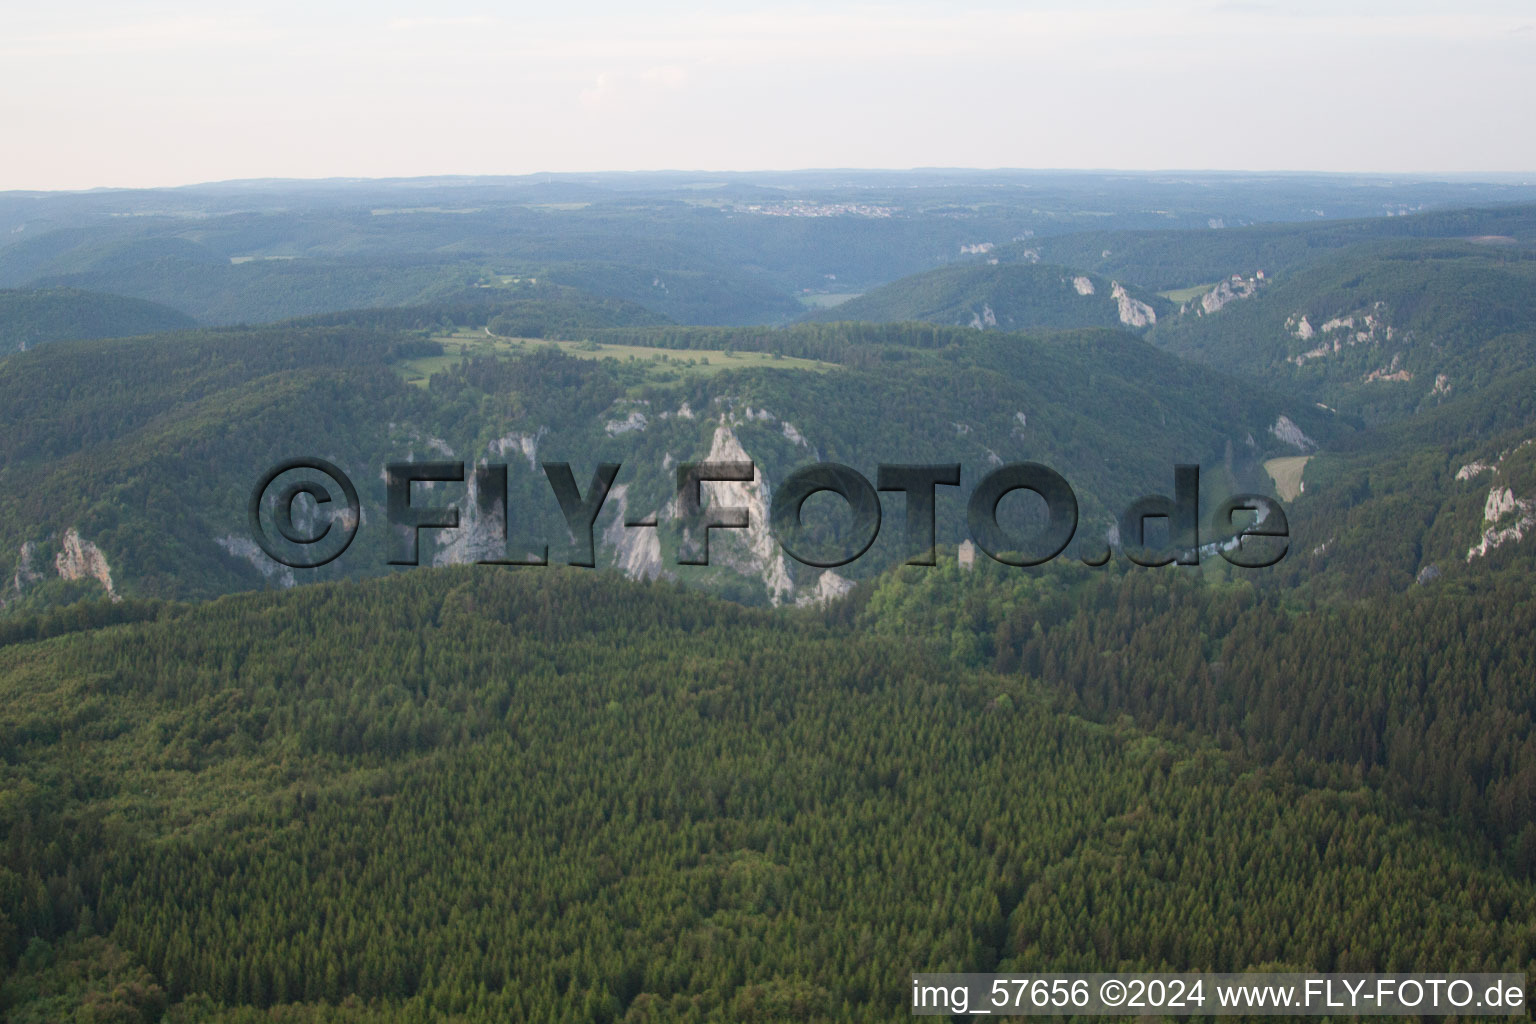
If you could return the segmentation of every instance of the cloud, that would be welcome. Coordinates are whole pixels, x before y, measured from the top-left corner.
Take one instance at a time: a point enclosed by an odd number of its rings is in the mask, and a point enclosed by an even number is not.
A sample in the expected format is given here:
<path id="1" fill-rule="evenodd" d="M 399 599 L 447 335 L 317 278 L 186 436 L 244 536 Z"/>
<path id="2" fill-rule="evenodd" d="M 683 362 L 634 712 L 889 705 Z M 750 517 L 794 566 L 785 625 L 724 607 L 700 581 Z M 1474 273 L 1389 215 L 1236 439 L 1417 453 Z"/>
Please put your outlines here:
<path id="1" fill-rule="evenodd" d="M 607 71 L 598 74 L 590 87 L 581 91 L 578 98 L 581 104 L 588 109 L 610 109 L 655 99 L 662 94 L 683 89 L 691 76 L 686 68 L 676 65 L 647 67 L 637 72 Z"/>
<path id="2" fill-rule="evenodd" d="M 497 19 L 480 16 L 448 17 L 429 17 L 403 17 L 390 20 L 385 25 L 386 30 L 393 32 L 411 32 L 427 30 L 460 29 L 478 29 L 498 24 Z"/>
<path id="3" fill-rule="evenodd" d="M 0 55 L 9 58 L 54 58 L 87 57 L 167 51 L 184 51 L 235 46 L 244 47 L 264 45 L 278 38 L 279 34 L 269 26 L 246 18 L 202 17 L 189 16 L 28 34 L 9 34 L 0 48 Z"/>

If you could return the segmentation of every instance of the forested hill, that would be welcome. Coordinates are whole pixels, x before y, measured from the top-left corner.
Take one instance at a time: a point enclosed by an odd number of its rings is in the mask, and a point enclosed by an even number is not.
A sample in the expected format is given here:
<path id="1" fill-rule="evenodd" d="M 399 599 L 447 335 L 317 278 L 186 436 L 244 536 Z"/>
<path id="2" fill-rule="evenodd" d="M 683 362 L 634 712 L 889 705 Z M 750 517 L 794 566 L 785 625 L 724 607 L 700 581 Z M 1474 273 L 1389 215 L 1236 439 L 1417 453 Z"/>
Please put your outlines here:
<path id="1" fill-rule="evenodd" d="M 1514 204 L 1481 208 L 1448 210 L 1345 221 L 1310 220 L 1293 223 L 1261 224 L 1201 231 L 1088 231 L 1057 237 L 1022 241 L 998 248 L 992 255 L 1004 261 L 1039 260 L 1130 280 L 1150 289 L 1179 289 L 1223 280 L 1235 273 L 1251 274 L 1258 269 L 1277 277 L 1348 247 L 1382 241 L 1479 240 L 1490 245 L 1536 246 L 1536 204 Z"/>
<path id="2" fill-rule="evenodd" d="M 362 327 L 394 331 L 442 333 L 461 328 L 482 329 L 493 335 L 523 338 L 577 339 L 597 330 L 624 327 L 660 326 L 671 322 L 668 318 L 632 302 L 589 294 L 573 287 L 542 280 L 522 279 L 448 290 L 428 303 L 337 311 L 296 318 L 280 325 L 286 327 Z"/>
<path id="3" fill-rule="evenodd" d="M 0 354 L 24 350 L 43 343 L 62 340 L 133 336 L 193 327 L 196 321 L 180 311 L 145 300 L 68 288 L 0 290 Z"/>
<path id="4" fill-rule="evenodd" d="M 626 583 L 596 573 L 486 568 L 412 571 L 394 578 L 164 607 L 155 619 L 0 647 L 0 834 L 0 954 L 10 969 L 0 1000 L 12 1021 L 161 1016 L 169 1023 L 242 1021 L 271 1006 L 289 1021 L 887 1021 L 902 1013 L 911 971 L 1122 969 L 1533 970 L 1536 888 L 1498 843 L 1397 802 L 1388 777 L 1352 771 L 1348 737 L 1289 730 L 1222 752 L 1195 722 L 1243 726 L 1242 688 L 1308 645 L 1308 678 L 1347 697 L 1355 670 L 1329 660 L 1371 640 L 1348 622 L 1333 649 L 1235 591 L 1213 594 L 1223 670 L 1185 690 L 1125 706 L 1148 724 L 1182 722 L 1183 738 L 1097 724 L 1053 710 L 1051 693 L 1080 684 L 1083 710 L 1113 721 L 1114 686 L 1214 656 L 1199 646 L 1176 654 L 1165 639 L 1195 635 L 1182 619 L 1195 595 L 1157 583 L 1083 604 L 1104 624 L 1060 625 L 1057 601 L 1019 594 L 992 670 L 925 624 L 974 610 L 971 590 L 941 569 L 911 585 L 896 577 L 863 606 L 837 605 L 826 616 L 747 610 L 664 584 Z M 1509 696 L 1471 691 L 1459 698 L 1472 731 Z M 1476 768 L 1505 787 L 1520 764 L 1500 757 Z M 1134 631 L 1113 666 L 1098 629 Z M 1384 771 L 1419 763 L 1389 735 Z M 1486 625 L 1530 632 L 1523 606 Z M 1386 723 L 1411 710 L 1388 702 L 1378 713 Z M 1385 606 L 1389 618 L 1412 630 L 1413 616 Z M 1056 672 L 1086 658 L 1087 674 Z"/>
<path id="5" fill-rule="evenodd" d="M 584 482 L 598 463 L 624 466 L 598 523 L 600 558 L 637 576 L 686 575 L 676 560 L 675 465 L 708 457 L 754 459 L 761 478 L 744 498 L 758 531 L 719 539 L 721 557 L 696 582 L 751 603 L 794 603 L 906 559 L 902 531 L 889 525 L 868 554 L 832 578 L 786 558 L 764 532 L 771 488 L 808 462 L 842 461 L 874 480 L 879 463 L 962 463 L 964 493 L 1003 461 L 1041 461 L 1062 474 L 1076 491 L 1084 537 L 1103 542 L 1120 510 L 1143 494 L 1167 492 L 1175 463 L 1200 462 L 1206 469 L 1204 497 L 1211 509 L 1227 492 L 1266 486 L 1260 461 L 1328 440 L 1339 428 L 1331 415 L 1179 360 L 1120 330 L 1028 334 L 896 325 L 808 325 L 781 331 L 664 327 L 594 330 L 586 341 L 562 342 L 495 337 L 482 326 L 440 333 L 377 328 L 364 313 L 360 324 L 209 330 L 125 341 L 57 343 L 0 362 L 0 600 L 12 614 L 108 588 L 118 596 L 202 598 L 237 590 L 385 571 L 383 466 L 392 461 L 449 459 L 509 465 L 510 505 L 529 529 L 550 537 L 556 561 L 568 559 L 563 521 L 539 462 L 570 461 Z M 330 459 L 357 481 L 365 522 L 347 556 L 322 569 L 297 574 L 265 557 L 252 539 L 246 508 L 252 487 L 278 461 L 308 454 Z M 465 484 L 435 492 L 466 509 L 464 530 L 426 532 L 426 562 L 497 557 Z M 955 545 L 964 537 L 964 498 L 958 489 L 940 494 L 939 541 Z M 655 513 L 662 525 L 653 534 L 625 529 L 623 520 Z"/>
<path id="6" fill-rule="evenodd" d="M 1155 340 L 1161 347 L 1251 379 L 1262 378 L 1279 387 L 1375 422 L 1391 421 L 1430 409 L 1461 395 L 1476 394 L 1536 364 L 1536 250 L 1453 241 L 1380 243 L 1342 251 L 1270 284 L 1248 299 L 1228 302 L 1211 315 L 1185 316 L 1159 324 Z"/>
<path id="7" fill-rule="evenodd" d="M 1128 286 L 1101 276 L 1044 264 L 972 265 L 947 267 L 895 281 L 846 302 L 806 316 L 807 321 L 920 321 L 985 329 L 1016 330 L 1035 328 L 1115 327 L 1146 328 L 1176 310 L 1170 301 L 1132 285 Z"/>

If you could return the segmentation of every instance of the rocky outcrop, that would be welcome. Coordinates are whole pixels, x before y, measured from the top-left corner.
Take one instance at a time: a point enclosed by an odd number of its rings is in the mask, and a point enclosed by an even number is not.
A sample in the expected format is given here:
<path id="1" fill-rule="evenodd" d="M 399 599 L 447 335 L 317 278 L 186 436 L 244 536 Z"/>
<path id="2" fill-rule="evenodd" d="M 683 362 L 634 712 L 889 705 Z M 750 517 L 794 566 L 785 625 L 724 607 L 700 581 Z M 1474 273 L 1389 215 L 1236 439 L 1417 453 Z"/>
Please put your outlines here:
<path id="1" fill-rule="evenodd" d="M 647 418 L 642 412 L 635 410 L 630 412 L 623 420 L 610 420 L 605 425 L 605 432 L 610 436 L 616 436 L 627 432 L 643 430 L 647 425 Z"/>
<path id="2" fill-rule="evenodd" d="M 26 542 L 21 545 L 18 557 L 17 567 L 13 576 L 12 586 L 14 591 L 19 594 L 28 584 L 43 580 L 43 573 L 36 568 L 34 564 L 37 552 L 37 546 L 32 542 Z"/>
<path id="3" fill-rule="evenodd" d="M 1363 383 L 1370 383 L 1378 381 L 1399 382 L 1410 382 L 1413 378 L 1412 372 L 1401 366 L 1401 353 L 1394 355 L 1392 362 L 1388 367 L 1379 368 L 1370 372 L 1363 377 Z"/>
<path id="4" fill-rule="evenodd" d="M 1305 316 L 1293 317 L 1287 320 L 1287 329 L 1299 340 L 1310 340 L 1320 333 L 1322 337 L 1321 343 L 1308 351 L 1289 357 L 1287 361 L 1299 367 L 1310 360 L 1326 357 L 1352 346 L 1393 341 L 1395 331 L 1385 320 L 1385 303 L 1377 301 L 1362 311 L 1330 318 L 1315 332 Z M 1393 369 L 1374 379 L 1409 379 L 1386 376 L 1399 371 Z"/>
<path id="5" fill-rule="evenodd" d="M 1516 498 L 1509 488 L 1500 489 L 1495 487 L 1490 493 L 1485 504 L 1484 527 L 1479 543 L 1469 548 L 1465 559 L 1470 563 L 1474 558 L 1485 556 L 1494 549 L 1506 543 L 1522 541 L 1528 533 L 1536 529 L 1536 501 Z M 1502 525 L 1496 525 L 1505 520 L 1511 520 Z"/>
<path id="6" fill-rule="evenodd" d="M 1236 273 L 1230 278 L 1221 282 L 1199 298 L 1198 315 L 1215 314 L 1231 302 L 1249 298 L 1256 294 L 1263 280 L 1262 271 L 1256 275 L 1248 278 Z"/>
<path id="7" fill-rule="evenodd" d="M 960 568 L 966 570 L 973 569 L 976 561 L 976 546 L 971 540 L 967 539 L 961 542 L 957 550 L 957 563 Z"/>
<path id="8" fill-rule="evenodd" d="M 55 569 L 63 580 L 94 579 L 100 583 L 110 598 L 119 600 L 113 584 L 110 567 L 103 553 L 92 543 L 82 538 L 76 528 L 72 527 L 65 531 L 60 550 L 55 558 Z"/>
<path id="9" fill-rule="evenodd" d="M 273 560 L 250 538 L 232 535 L 215 538 L 215 542 L 227 552 L 235 557 L 245 559 L 267 579 L 274 581 L 281 587 L 290 588 L 295 585 L 295 577 L 292 569 Z"/>
<path id="10" fill-rule="evenodd" d="M 1485 555 L 1504 544 L 1521 541 L 1528 535 L 1536 534 L 1536 499 L 1522 498 L 1516 495 L 1512 486 L 1504 479 L 1506 469 L 1505 460 L 1511 455 L 1536 442 L 1526 441 L 1511 451 L 1506 451 L 1491 465 L 1481 462 L 1472 462 L 1460 468 L 1456 475 L 1456 480 L 1469 480 L 1485 472 L 1493 473 L 1494 479 L 1484 501 L 1481 534 L 1477 543 L 1469 548 L 1465 557 L 1467 562 Z"/>
<path id="11" fill-rule="evenodd" d="M 658 578 L 664 576 L 661 547 L 657 527 L 627 527 L 629 484 L 617 484 L 611 490 L 607 504 L 612 516 L 602 535 L 604 543 L 614 554 L 614 566 L 629 577 L 636 579 Z"/>
<path id="12" fill-rule="evenodd" d="M 712 482 L 708 484 L 710 503 L 724 507 L 746 507 L 749 511 L 749 526 L 744 530 L 716 530 L 710 537 L 711 562 L 720 564 L 743 575 L 759 578 L 763 581 L 772 604 L 779 605 L 794 592 L 784 555 L 769 531 L 771 487 L 759 463 L 755 480 L 748 482 Z M 752 461 L 729 424 L 723 418 L 714 433 L 710 450 L 704 461 Z"/>
<path id="13" fill-rule="evenodd" d="M 829 569 L 822 572 L 814 589 L 802 594 L 795 603 L 801 606 L 824 604 L 842 597 L 854 588 L 854 583 Z"/>
<path id="14" fill-rule="evenodd" d="M 548 431 L 548 427 L 540 426 L 534 434 L 510 433 L 491 442 L 488 449 L 495 456 L 504 456 L 513 452 L 519 452 L 527 459 L 530 469 L 537 469 L 537 449 L 539 443 Z"/>
<path id="15" fill-rule="evenodd" d="M 438 549 L 430 556 L 433 566 L 454 565 L 507 557 L 506 541 L 502 534 L 503 523 L 507 522 L 506 495 L 499 495 L 493 499 L 488 513 L 482 515 L 478 487 L 478 474 L 471 469 L 466 473 L 467 493 L 464 499 L 451 501 L 459 510 L 459 526 L 455 529 L 438 530 L 422 536 L 433 536 Z"/>
<path id="16" fill-rule="evenodd" d="M 1095 294 L 1095 289 L 1091 280 L 1085 276 L 1078 276 L 1073 279 L 1073 286 L 1079 296 L 1090 296 Z"/>
<path id="17" fill-rule="evenodd" d="M 1132 327 L 1146 327 L 1156 323 L 1156 313 L 1150 305 L 1135 299 L 1117 282 L 1112 282 L 1112 296 L 1118 304 L 1119 319 L 1122 324 Z"/>
<path id="18" fill-rule="evenodd" d="M 11 600 L 21 596 L 27 586 L 44 578 L 44 574 L 37 569 L 34 564 L 37 553 L 36 545 L 31 542 L 25 542 L 20 547 L 16 566 L 10 586 L 0 593 L 0 608 L 4 608 Z"/>
<path id="19" fill-rule="evenodd" d="M 1280 441 L 1301 451 L 1306 452 L 1315 450 L 1318 446 L 1290 418 L 1281 414 L 1269 429 L 1269 433 Z"/>

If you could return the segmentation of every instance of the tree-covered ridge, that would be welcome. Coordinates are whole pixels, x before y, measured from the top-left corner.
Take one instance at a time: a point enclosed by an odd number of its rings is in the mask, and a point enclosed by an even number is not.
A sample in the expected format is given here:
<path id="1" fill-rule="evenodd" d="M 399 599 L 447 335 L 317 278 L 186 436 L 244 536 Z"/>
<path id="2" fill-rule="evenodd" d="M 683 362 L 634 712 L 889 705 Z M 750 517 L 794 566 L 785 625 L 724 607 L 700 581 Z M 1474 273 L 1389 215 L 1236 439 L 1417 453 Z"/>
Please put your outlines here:
<path id="1" fill-rule="evenodd" d="M 1097 327 L 1143 329 L 1177 311 L 1170 302 L 1154 294 L 1101 276 L 1045 264 L 1013 263 L 951 266 L 904 278 L 804 318 L 811 321 L 928 322 L 981 329 L 1012 330 Z"/>
<path id="2" fill-rule="evenodd" d="M 613 300 L 640 305 L 667 319 L 690 324 L 755 324 L 783 322 L 796 316 L 803 307 L 773 280 L 764 280 L 765 275 L 721 267 L 689 269 L 663 266 L 628 265 L 592 260 L 558 263 L 537 271 L 540 279 L 570 286 Z"/>
<path id="3" fill-rule="evenodd" d="M 668 323 L 667 318 L 634 303 L 588 295 L 575 288 L 527 278 L 508 280 L 484 278 L 466 287 L 448 289 L 420 305 L 344 310 L 295 319 L 283 326 L 357 326 L 396 331 L 436 332 L 464 328 L 487 329 L 500 336 L 563 339 L 578 338 L 595 329 L 634 326 L 654 326 Z"/>
<path id="4" fill-rule="evenodd" d="M 62 340 L 133 336 L 192 327 L 195 323 L 192 318 L 175 309 L 138 299 L 66 288 L 24 290 L 0 289 L 0 355 L 28 349 L 43 343 Z"/>
<path id="5" fill-rule="evenodd" d="M 1210 737 L 1254 763 L 1283 763 L 1300 778 L 1369 786 L 1410 808 L 1428 808 L 1484 836 L 1513 873 L 1536 876 L 1536 694 L 1530 685 L 1536 662 L 1536 602 L 1530 593 L 1528 556 L 1522 564 L 1457 576 L 1454 581 L 1350 602 L 1315 600 L 1297 586 L 1299 573 L 1206 586 L 1186 572 L 1061 575 L 1034 578 L 988 566 L 968 573 L 952 566 L 928 573 L 906 569 L 882 581 L 859 616 L 866 629 L 907 637 L 926 636 L 958 660 L 1038 680 L 1067 698 L 1066 708 L 1109 723 L 1129 714 L 1141 726 L 1181 737 Z"/>
<path id="6" fill-rule="evenodd" d="M 1480 578 L 1505 565 L 1518 564 L 1530 569 L 1533 551 L 1529 542 L 1536 524 L 1536 419 L 1477 438 L 1457 438 L 1454 432 L 1463 416 L 1447 414 L 1429 418 L 1422 431 L 1447 430 L 1443 442 L 1427 442 L 1419 429 L 1397 429 L 1364 436 L 1362 445 L 1310 459 L 1305 468 L 1305 492 L 1289 505 L 1296 560 L 1289 568 L 1294 578 L 1310 579 L 1322 590 L 1342 597 Z M 1463 413 L 1483 412 L 1486 395 L 1463 403 Z M 1532 375 L 1528 373 L 1511 382 L 1529 389 Z"/>
<path id="7" fill-rule="evenodd" d="M 1351 249 L 1289 275 L 1248 300 L 1230 303 L 1214 315 L 1165 321 L 1156 330 L 1155 342 L 1175 353 L 1296 393 L 1375 423 L 1397 419 L 1496 385 L 1536 362 L 1536 259 L 1525 249 L 1447 242 L 1398 243 Z"/>
<path id="8" fill-rule="evenodd" d="M 807 325 L 774 333 L 748 328 L 612 327 L 593 337 L 637 339 L 679 354 L 661 370 L 618 359 L 579 359 L 534 344 L 509 357 L 445 358 L 424 388 L 408 384 L 397 368 L 431 349 L 430 331 L 384 328 L 362 314 L 360 324 L 212 330 L 108 342 L 59 343 L 9 358 L 0 379 L 0 597 L 14 612 L 72 599 L 92 581 L 60 582 L 54 570 L 71 529 L 100 552 L 121 596 L 196 598 L 298 580 L 255 550 L 246 518 L 248 492 L 268 466 L 300 454 L 328 458 L 352 476 L 364 500 L 364 526 L 347 558 L 305 578 L 376 574 L 385 568 L 383 467 L 391 461 L 456 459 L 509 464 L 510 504 L 524 526 L 551 539 L 556 560 L 565 560 L 565 529 L 540 461 L 571 461 L 583 485 L 599 462 L 621 462 L 628 514 L 664 513 L 674 498 L 677 463 L 704 458 L 719 445 L 739 444 L 772 488 L 802 464 L 843 461 L 873 479 L 879 463 L 963 463 L 963 489 L 941 500 L 940 540 L 963 540 L 964 493 L 1001 461 L 1039 460 L 1066 476 L 1079 495 L 1084 534 L 1102 535 L 1122 507 L 1144 494 L 1168 489 L 1176 462 L 1204 463 L 1211 504 L 1227 490 L 1266 487 L 1258 460 L 1291 449 L 1268 429 L 1285 415 L 1321 441 L 1334 430 L 1330 416 L 1190 365 L 1122 332 L 994 333 L 916 325 Z M 691 374 L 686 353 L 708 346 L 806 354 L 836 366 L 825 374 L 773 367 Z M 670 533 L 640 563 L 614 495 L 598 524 L 605 565 L 629 561 L 635 575 L 677 571 Z M 744 553 L 735 566 L 700 580 L 750 602 L 775 600 L 767 556 Z M 897 505 L 880 543 L 847 574 L 865 577 L 904 559 Z M 428 559 L 481 557 L 443 534 L 429 537 Z M 815 586 L 817 573 L 784 563 L 798 595 Z M 435 493 L 468 508 L 467 490 L 439 488 Z"/>
<path id="9" fill-rule="evenodd" d="M 1526 249 L 1536 244 L 1536 205 L 1507 205 L 1432 211 L 1412 215 L 1342 220 L 1286 218 L 1300 222 L 1261 224 L 1202 231 L 1135 230 L 1127 231 L 1087 231 L 1019 242 L 1000 248 L 992 255 L 1004 260 L 1036 259 L 1130 280 L 1150 289 L 1176 289 L 1226 279 L 1232 274 L 1265 270 L 1268 276 L 1284 276 L 1353 246 L 1390 241 L 1481 239 Z"/>
<path id="10" fill-rule="evenodd" d="M 860 628 L 843 608 L 828 618 L 745 610 L 667 585 L 622 583 L 601 575 L 477 569 L 409 573 L 386 580 L 225 599 L 148 621 L 0 648 L 0 750 L 5 782 L 1 944 L 13 972 L 3 991 L 13 1020 L 58 1019 L 81 1005 L 170 1007 L 165 1020 L 246 1020 L 234 1007 L 286 1004 L 292 1020 L 886 1020 L 901 1012 L 910 970 L 1288 967 L 1324 970 L 1527 969 L 1536 950 L 1536 893 L 1475 838 L 1405 814 L 1360 778 L 1320 776 L 1121 725 L 1101 727 L 1051 711 L 1049 694 L 1072 676 L 1000 674 L 952 661 L 918 634 Z"/>

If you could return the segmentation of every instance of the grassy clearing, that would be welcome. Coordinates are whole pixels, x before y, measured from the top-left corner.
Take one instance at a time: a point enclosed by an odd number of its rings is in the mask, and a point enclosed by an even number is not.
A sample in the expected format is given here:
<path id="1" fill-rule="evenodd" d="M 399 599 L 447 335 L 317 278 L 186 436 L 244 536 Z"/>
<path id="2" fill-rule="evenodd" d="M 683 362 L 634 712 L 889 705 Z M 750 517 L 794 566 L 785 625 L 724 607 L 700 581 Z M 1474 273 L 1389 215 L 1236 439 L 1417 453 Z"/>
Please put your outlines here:
<path id="1" fill-rule="evenodd" d="M 648 381 L 665 382 L 687 376 L 708 376 L 724 370 L 763 368 L 826 372 L 836 364 L 792 357 L 779 357 L 763 352 L 711 350 L 685 350 L 576 341 L 495 337 L 482 330 L 478 333 L 467 331 L 434 337 L 444 348 L 443 355 L 409 359 L 395 365 L 409 383 L 425 387 L 432 374 L 449 369 L 465 357 L 489 355 L 514 356 L 545 346 L 552 346 L 575 358 L 643 363 Z"/>
<path id="2" fill-rule="evenodd" d="M 809 308 L 818 309 L 830 308 L 841 304 L 857 297 L 863 293 L 820 293 L 816 294 L 802 294 L 797 297 L 801 304 Z"/>
<path id="3" fill-rule="evenodd" d="M 1195 299 L 1216 287 L 1216 282 L 1191 286 L 1184 288 L 1161 291 L 1157 294 L 1173 302 L 1181 304 Z"/>
<path id="4" fill-rule="evenodd" d="M 1292 456 L 1272 459 L 1265 462 L 1264 467 L 1275 483 L 1277 495 L 1284 501 L 1294 500 L 1301 492 L 1304 467 L 1313 456 Z"/>

